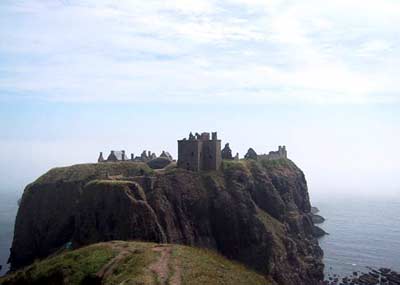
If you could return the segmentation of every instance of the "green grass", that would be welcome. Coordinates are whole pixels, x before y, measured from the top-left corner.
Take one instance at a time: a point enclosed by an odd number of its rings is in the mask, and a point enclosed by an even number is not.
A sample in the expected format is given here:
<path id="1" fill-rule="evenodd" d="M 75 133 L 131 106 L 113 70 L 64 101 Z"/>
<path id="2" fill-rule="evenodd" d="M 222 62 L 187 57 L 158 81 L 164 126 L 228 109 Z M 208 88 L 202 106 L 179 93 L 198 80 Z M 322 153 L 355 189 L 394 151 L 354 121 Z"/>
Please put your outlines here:
<path id="1" fill-rule="evenodd" d="M 170 172 L 174 172 L 178 169 L 177 167 L 177 163 L 175 162 L 171 162 L 169 165 L 164 168 L 164 171 L 169 173 Z"/>
<path id="2" fill-rule="evenodd" d="M 242 171 L 247 173 L 250 174 L 249 167 L 251 164 L 257 162 L 255 161 L 241 159 L 243 160 L 223 160 L 222 169 L 224 172 L 225 173 L 233 171 Z"/>
<path id="3" fill-rule="evenodd" d="M 155 172 L 144 163 L 140 162 L 131 162 L 127 161 L 127 162 L 100 163 L 84 164 L 79 164 L 71 166 L 54 168 L 50 170 L 45 174 L 38 178 L 34 183 L 53 183 L 59 181 L 69 182 L 80 181 L 87 181 L 95 179 L 99 179 L 104 178 L 108 175 L 113 175 L 134 176 L 146 174 L 152 174 Z"/>
<path id="4" fill-rule="evenodd" d="M 264 276 L 252 271 L 239 263 L 231 261 L 212 251 L 203 249 L 184 246 L 175 246 L 172 254 L 175 264 L 181 266 L 182 285 L 201 285 L 212 284 L 219 285 L 226 284 L 245 285 L 250 284 L 254 285 L 261 284 L 275 284 L 268 280 Z"/>
<path id="5" fill-rule="evenodd" d="M 85 185 L 88 186 L 97 185 L 101 186 L 108 185 L 120 185 L 122 186 L 131 184 L 135 183 L 133 181 L 121 180 L 93 180 L 89 182 Z"/>
<path id="6" fill-rule="evenodd" d="M 214 184 L 219 189 L 224 189 L 225 187 L 225 180 L 223 174 L 219 171 L 201 171 L 200 174 L 203 180 L 203 185 L 207 185 L 210 183 Z M 205 186 L 205 190 L 213 189 L 206 186 Z"/>
<path id="7" fill-rule="evenodd" d="M 293 164 L 290 160 L 286 159 L 269 160 L 267 159 L 261 159 L 257 162 L 259 162 L 261 166 L 268 170 L 269 169 L 284 168 L 293 166 Z"/>
<path id="8" fill-rule="evenodd" d="M 152 263 L 156 260 L 159 254 L 150 249 L 155 246 L 153 243 L 133 242 L 125 242 L 126 248 L 131 252 L 119 265 L 110 277 L 107 278 L 105 284 L 110 285 L 125 284 L 136 285 L 154 284 L 155 277 L 148 267 Z"/>
<path id="9" fill-rule="evenodd" d="M 178 168 L 176 163 L 173 163 L 171 164 L 164 169 L 164 173 L 167 174 L 174 174 L 186 172 L 187 170 L 180 168 Z"/>
<path id="10" fill-rule="evenodd" d="M 156 246 L 160 248 L 158 244 L 143 242 L 135 242 L 113 241 L 94 245 L 72 251 L 65 252 L 42 261 L 36 262 L 32 265 L 0 279 L 0 284 L 11 285 L 31 284 L 35 285 L 58 284 L 81 285 L 86 284 L 101 284 L 99 283 L 90 283 L 99 271 L 108 272 L 102 279 L 96 281 L 106 285 L 115 285 L 119 284 L 130 285 L 156 285 L 161 284 L 159 278 L 156 273 L 152 271 L 152 266 L 160 261 L 161 252 L 154 250 Z M 170 253 L 169 257 L 165 259 L 167 263 L 167 284 L 171 284 L 174 279 L 180 280 L 182 285 L 212 284 L 219 285 L 225 284 L 248 285 L 275 284 L 264 276 L 250 270 L 239 263 L 231 261 L 212 251 L 208 250 L 178 245 L 162 245 L 162 249 L 168 249 Z"/>
<path id="11" fill-rule="evenodd" d="M 275 245 L 278 251 L 286 252 L 285 251 L 285 246 L 282 242 L 284 235 L 285 237 L 285 232 L 284 227 L 280 222 L 269 215 L 264 211 L 261 209 L 257 208 L 257 218 L 264 224 L 265 228 L 269 230 L 272 235 L 274 236 L 274 240 L 276 243 Z"/>
<path id="12" fill-rule="evenodd" d="M 104 265 L 116 255 L 109 247 L 100 245 L 95 245 L 51 257 L 43 261 L 38 261 L 21 271 L 19 271 L 8 276 L 4 280 L 0 279 L 0 284 L 22 284 L 38 284 L 36 285 L 47 282 L 43 280 L 54 279 L 59 280 L 57 276 L 63 279 L 67 276 L 68 284 L 81 284 L 86 277 L 96 273 Z"/>

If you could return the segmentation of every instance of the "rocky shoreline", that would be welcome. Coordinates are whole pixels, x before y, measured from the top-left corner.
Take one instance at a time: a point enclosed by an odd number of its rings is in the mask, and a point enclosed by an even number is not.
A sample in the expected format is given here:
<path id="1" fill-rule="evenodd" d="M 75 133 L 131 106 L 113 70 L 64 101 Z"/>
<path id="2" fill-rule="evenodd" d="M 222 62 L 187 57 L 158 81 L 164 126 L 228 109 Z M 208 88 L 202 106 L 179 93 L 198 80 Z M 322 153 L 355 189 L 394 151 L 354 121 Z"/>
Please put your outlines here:
<path id="1" fill-rule="evenodd" d="M 330 273 L 325 276 L 325 280 L 320 284 L 327 285 L 400 285 L 400 274 L 392 269 L 386 268 L 377 268 L 367 267 L 365 272 L 358 271 L 354 271 L 351 275 L 347 276 L 341 276 L 338 274 Z M 311 207 L 312 219 L 315 224 L 320 224 L 324 222 L 325 218 L 317 214 L 321 211 L 316 207 Z M 315 235 L 320 237 L 328 233 L 319 233 Z"/>
<path id="2" fill-rule="evenodd" d="M 324 223 L 325 219 L 325 218 L 316 214 L 320 211 L 319 210 L 317 207 L 313 206 L 311 208 L 311 217 L 314 224 L 313 229 L 313 234 L 316 238 L 320 238 L 326 235 L 329 235 L 329 233 L 325 232 L 323 229 L 318 226 L 315 225 Z"/>
<path id="3" fill-rule="evenodd" d="M 325 281 L 321 284 L 328 285 L 400 285 L 400 274 L 397 272 L 388 268 L 383 268 L 375 269 L 367 266 L 367 272 L 355 272 L 350 276 L 341 277 L 335 274 L 328 274 Z"/>

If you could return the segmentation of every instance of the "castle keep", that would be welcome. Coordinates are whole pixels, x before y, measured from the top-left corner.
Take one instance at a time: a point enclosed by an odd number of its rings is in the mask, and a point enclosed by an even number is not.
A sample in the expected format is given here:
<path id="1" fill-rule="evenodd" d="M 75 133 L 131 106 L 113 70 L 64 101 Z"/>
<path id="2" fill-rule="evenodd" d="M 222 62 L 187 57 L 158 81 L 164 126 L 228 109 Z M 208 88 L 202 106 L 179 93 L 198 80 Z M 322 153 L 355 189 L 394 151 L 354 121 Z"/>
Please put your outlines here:
<path id="1" fill-rule="evenodd" d="M 221 149 L 221 140 L 217 140 L 217 133 L 213 132 L 210 140 L 210 133 L 202 133 L 201 135 L 197 133 L 194 136 L 191 132 L 188 139 L 185 138 L 181 140 L 178 140 L 178 167 L 193 171 L 210 170 L 219 170 L 222 162 Z"/>

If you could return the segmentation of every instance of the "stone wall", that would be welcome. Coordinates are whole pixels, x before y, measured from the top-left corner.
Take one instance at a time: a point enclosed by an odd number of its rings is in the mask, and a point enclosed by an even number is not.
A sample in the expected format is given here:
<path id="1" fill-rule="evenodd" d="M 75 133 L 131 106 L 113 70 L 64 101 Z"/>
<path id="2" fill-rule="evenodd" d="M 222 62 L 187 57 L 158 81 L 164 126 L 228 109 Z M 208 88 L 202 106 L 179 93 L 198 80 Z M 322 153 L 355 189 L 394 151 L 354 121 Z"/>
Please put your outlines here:
<path id="1" fill-rule="evenodd" d="M 178 141 L 178 167 L 181 168 L 194 171 L 209 170 L 218 170 L 220 167 L 222 162 L 221 151 L 221 141 L 217 139 L 217 134 L 215 133 L 212 134 L 212 138 L 210 141 L 210 134 L 208 133 L 196 134 L 194 137 L 191 132 L 188 139 L 183 139 Z"/>
<path id="2" fill-rule="evenodd" d="M 270 151 L 269 154 L 266 154 L 258 155 L 258 158 L 263 159 L 274 160 L 283 159 L 287 159 L 287 153 L 286 146 L 279 146 L 278 149 L 278 151 Z"/>

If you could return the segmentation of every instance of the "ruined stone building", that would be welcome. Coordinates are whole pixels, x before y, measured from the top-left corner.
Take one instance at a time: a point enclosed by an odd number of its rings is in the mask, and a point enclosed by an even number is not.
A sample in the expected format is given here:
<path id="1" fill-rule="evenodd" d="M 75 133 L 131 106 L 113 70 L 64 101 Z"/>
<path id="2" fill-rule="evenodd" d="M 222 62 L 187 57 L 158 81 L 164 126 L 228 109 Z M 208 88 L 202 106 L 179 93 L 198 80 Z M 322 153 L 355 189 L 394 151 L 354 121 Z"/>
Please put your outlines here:
<path id="1" fill-rule="evenodd" d="M 124 150 L 118 151 L 112 150 L 107 158 L 108 159 L 104 159 L 103 154 L 101 151 L 98 160 L 98 162 L 111 162 L 126 161 L 147 162 L 153 160 L 157 158 L 156 154 L 149 151 L 144 150 L 141 154 L 140 156 L 135 156 L 132 152 L 130 159 L 128 159 Z M 161 157 L 165 158 L 171 161 L 173 161 L 173 159 L 171 155 L 167 152 L 163 151 L 160 156 Z"/>
<path id="2" fill-rule="evenodd" d="M 205 132 L 201 134 L 196 133 L 195 137 L 191 132 L 188 139 L 185 138 L 181 140 L 178 140 L 178 167 L 193 171 L 210 170 L 219 170 L 221 166 L 222 162 L 221 151 L 221 140 L 217 140 L 217 133 L 213 132 L 210 140 L 210 134 Z"/>
<path id="3" fill-rule="evenodd" d="M 258 159 L 258 155 L 253 148 L 249 148 L 249 149 L 245 155 L 244 158 L 247 159 L 252 159 L 256 160 Z"/>
<path id="4" fill-rule="evenodd" d="M 287 159 L 287 153 L 286 146 L 279 146 L 278 149 L 278 151 L 270 151 L 269 154 L 267 154 L 259 155 L 258 157 L 262 159 L 274 160 L 283 159 Z"/>
<path id="5" fill-rule="evenodd" d="M 222 159 L 231 160 L 233 160 L 234 159 L 232 155 L 232 150 L 230 148 L 229 143 L 226 143 L 224 148 L 223 148 L 221 153 L 222 157 Z"/>
<path id="6" fill-rule="evenodd" d="M 156 154 L 149 151 L 144 150 L 141 154 L 140 157 L 134 157 L 133 153 L 131 158 L 134 162 L 135 161 L 147 162 L 153 159 L 157 158 L 157 156 Z"/>
<path id="7" fill-rule="evenodd" d="M 226 143 L 224 148 L 221 151 L 221 140 L 218 140 L 216 131 L 212 133 L 210 139 L 210 133 L 206 132 L 194 135 L 190 132 L 189 137 L 178 141 L 178 158 L 177 167 L 192 171 L 213 170 L 219 170 L 222 164 L 222 160 L 239 160 L 239 155 L 238 153 L 233 157 L 229 143 Z M 162 168 L 162 166 L 174 161 L 173 158 L 169 152 L 164 151 L 158 156 L 154 153 L 150 151 L 143 151 L 140 156 L 131 155 L 130 159 L 128 159 L 124 150 L 118 151 L 112 150 L 107 158 L 105 160 L 101 151 L 97 162 L 110 162 L 129 161 L 149 163 L 156 169 Z M 247 159 L 263 159 L 270 160 L 287 159 L 287 151 L 285 146 L 279 146 L 278 151 L 271 151 L 267 154 L 257 154 L 251 147 L 243 158 Z"/>
<path id="8" fill-rule="evenodd" d="M 159 157 L 169 159 L 167 160 L 173 161 L 173 157 L 172 156 L 169 152 L 163 151 L 162 152 Z"/>
<path id="9" fill-rule="evenodd" d="M 103 157 L 103 153 L 101 151 L 98 160 L 98 162 L 110 162 L 123 161 L 128 160 L 127 158 L 124 150 L 118 151 L 116 151 L 112 150 L 107 158 L 108 159 L 104 159 Z"/>

